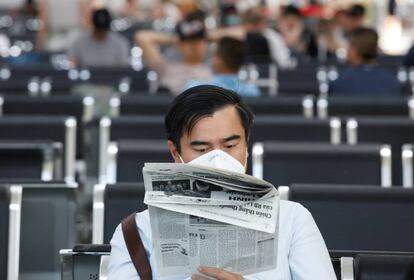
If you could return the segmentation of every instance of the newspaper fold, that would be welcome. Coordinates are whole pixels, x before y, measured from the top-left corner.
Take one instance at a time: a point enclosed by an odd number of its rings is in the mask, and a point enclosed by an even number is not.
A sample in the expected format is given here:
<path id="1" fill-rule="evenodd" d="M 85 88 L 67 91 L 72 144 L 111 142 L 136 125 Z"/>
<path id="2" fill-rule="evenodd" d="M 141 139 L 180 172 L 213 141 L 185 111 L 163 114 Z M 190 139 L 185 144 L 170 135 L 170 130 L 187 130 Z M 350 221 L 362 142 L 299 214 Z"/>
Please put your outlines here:
<path id="1" fill-rule="evenodd" d="M 144 181 L 146 192 L 144 202 L 148 205 L 153 239 L 153 246 L 156 257 L 159 276 L 189 276 L 196 272 L 196 268 L 200 265 L 220 267 L 229 271 L 245 274 L 255 273 L 275 268 L 276 264 L 279 206 L 279 194 L 272 184 L 248 175 L 212 168 L 190 164 L 164 163 L 146 163 L 143 169 Z"/>

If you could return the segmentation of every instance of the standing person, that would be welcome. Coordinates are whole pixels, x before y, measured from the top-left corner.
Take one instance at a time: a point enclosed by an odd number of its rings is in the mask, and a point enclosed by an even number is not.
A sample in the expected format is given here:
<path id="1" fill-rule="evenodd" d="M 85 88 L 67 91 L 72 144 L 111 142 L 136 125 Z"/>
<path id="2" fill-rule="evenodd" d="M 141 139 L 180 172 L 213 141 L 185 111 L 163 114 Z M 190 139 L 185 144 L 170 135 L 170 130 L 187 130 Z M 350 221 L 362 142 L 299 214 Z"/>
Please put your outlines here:
<path id="1" fill-rule="evenodd" d="M 150 69 L 154 70 L 158 73 L 161 85 L 169 90 L 176 96 L 183 91 L 188 80 L 195 79 L 211 79 L 212 76 L 209 68 L 204 62 L 207 53 L 208 45 L 204 23 L 204 15 L 197 11 L 187 15 L 185 20 L 181 21 L 177 26 L 175 35 L 168 34 L 150 31 L 141 31 L 136 34 L 136 42 L 142 48 L 146 66 Z M 159 47 L 163 45 L 173 45 L 177 47 L 182 57 L 181 61 L 169 61 L 162 53 Z"/>
<path id="2" fill-rule="evenodd" d="M 212 58 L 212 67 L 214 74 L 212 80 L 192 80 L 187 83 L 187 88 L 195 86 L 195 85 L 208 84 L 219 86 L 236 92 L 242 96 L 257 97 L 261 95 L 259 88 L 253 84 L 240 81 L 238 77 L 238 73 L 244 61 L 245 55 L 245 44 L 241 41 L 237 39 L 229 37 L 223 37 L 218 42 Z"/>
<path id="3" fill-rule="evenodd" d="M 330 84 L 329 91 L 329 96 L 359 96 L 363 97 L 394 96 L 399 96 L 403 93 L 401 87 L 397 79 L 377 64 L 378 46 L 378 35 L 374 29 L 361 27 L 353 31 L 349 37 L 349 43 L 347 59 L 350 67 L 342 72 L 337 79 Z"/>
<path id="4" fill-rule="evenodd" d="M 118 34 L 110 31 L 111 16 L 108 10 L 103 8 L 92 11 L 93 30 L 78 37 L 72 46 L 68 50 L 69 59 L 76 65 L 91 67 L 99 67 L 124 66 L 128 66 L 130 48 L 128 42 L 125 38 Z"/>
<path id="5" fill-rule="evenodd" d="M 249 108 L 236 93 L 216 86 L 197 86 L 187 90 L 176 97 L 166 115 L 165 122 L 168 141 L 167 143 L 174 162 L 190 164 L 201 157 L 209 161 L 213 156 L 215 161 L 231 163 L 240 173 L 246 170 L 248 154 L 247 150 L 250 131 L 253 121 L 253 116 Z M 279 213 L 279 232 L 278 237 L 277 265 L 275 269 L 255 274 L 243 276 L 218 268 L 201 266 L 198 270 L 202 276 L 193 275 L 191 279 L 198 280 L 213 279 L 230 280 L 255 279 L 272 280 L 276 279 L 291 280 L 332 280 L 336 278 L 325 243 L 311 214 L 300 204 L 289 201 L 281 201 Z M 136 280 L 140 279 L 128 252 L 124 239 L 121 226 L 118 226 L 111 240 L 112 249 L 109 264 L 109 280 L 124 279 Z M 146 210 L 135 215 L 138 231 L 147 255 L 152 272 L 153 279 L 158 279 L 155 256 L 153 252 L 151 230 L 148 211 Z M 169 277 L 164 279 L 177 280 L 178 278 Z"/>

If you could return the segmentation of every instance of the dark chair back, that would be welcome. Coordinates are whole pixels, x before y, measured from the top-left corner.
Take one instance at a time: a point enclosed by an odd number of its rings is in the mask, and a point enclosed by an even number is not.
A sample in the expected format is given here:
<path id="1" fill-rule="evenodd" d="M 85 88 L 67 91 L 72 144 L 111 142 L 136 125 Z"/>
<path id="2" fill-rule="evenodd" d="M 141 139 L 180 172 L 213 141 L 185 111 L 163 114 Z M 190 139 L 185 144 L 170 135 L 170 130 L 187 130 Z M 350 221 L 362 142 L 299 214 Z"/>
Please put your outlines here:
<path id="1" fill-rule="evenodd" d="M 60 272 L 60 267 L 59 250 L 63 248 L 72 248 L 76 242 L 76 204 L 75 197 L 76 187 L 63 184 L 51 183 L 48 184 L 40 183 L 38 184 L 23 184 L 23 191 L 21 225 L 20 264 L 20 273 L 21 277 L 28 279 L 35 276 L 41 277 L 44 279 L 58 279 Z"/>
<path id="2" fill-rule="evenodd" d="M 325 120 L 313 119 L 308 119 L 301 117 L 296 117 L 292 116 L 288 117 L 265 115 L 260 115 L 255 118 L 250 137 L 250 143 L 266 141 L 288 141 L 311 142 L 329 142 L 340 143 L 340 123 L 338 119 Z"/>
<path id="3" fill-rule="evenodd" d="M 402 255 L 380 254 L 357 254 L 354 261 L 355 269 L 355 278 L 359 280 L 368 280 L 372 279 L 381 280 L 409 280 L 414 279 L 414 255 Z"/>
<path id="4" fill-rule="evenodd" d="M 359 97 L 338 97 L 322 98 L 317 101 L 317 107 L 318 117 L 323 118 L 330 116 L 341 117 L 378 116 L 394 116 L 409 117 L 411 109 L 409 105 L 410 103 L 405 97 L 395 98 L 366 98 L 357 96 Z"/>
<path id="5" fill-rule="evenodd" d="M 402 180 L 401 151 L 403 144 L 410 143 L 413 141 L 414 133 L 414 120 L 402 117 L 376 117 L 366 118 L 358 118 L 353 120 L 349 120 L 347 124 L 347 133 L 348 143 L 354 144 L 355 143 L 361 143 L 370 142 L 387 144 L 391 145 L 393 157 L 392 156 L 393 182 L 394 185 L 402 185 Z M 357 125 L 355 127 L 355 120 Z"/>
<path id="6" fill-rule="evenodd" d="M 333 185 L 298 185 L 290 185 L 288 199 L 300 203 L 311 212 L 323 236 L 329 250 L 380 251 L 391 251 L 414 252 L 414 245 L 412 238 L 414 231 L 413 217 L 414 209 L 414 189 L 382 188 L 373 186 Z"/>
<path id="7" fill-rule="evenodd" d="M 167 111 L 167 110 L 173 99 L 173 96 L 163 96 L 155 95 L 157 96 L 139 95 L 129 95 L 121 98 L 115 97 L 110 100 L 110 104 L 112 116 L 116 116 L 141 115 L 164 115 Z"/>
<path id="8" fill-rule="evenodd" d="M 143 182 L 142 168 L 146 162 L 171 162 L 172 158 L 167 146 L 166 140 L 160 140 L 157 139 L 153 140 L 121 140 L 111 144 L 117 147 L 114 149 L 109 148 L 109 151 L 116 151 L 116 154 L 109 155 L 109 159 L 107 171 L 107 178 L 109 182 Z"/>
<path id="9" fill-rule="evenodd" d="M 29 179 L 49 181 L 55 179 L 62 179 L 63 172 L 62 168 L 63 152 L 61 143 L 45 142 L 8 142 L 0 141 L 0 176 L 3 180 L 12 179 Z"/>
<path id="10" fill-rule="evenodd" d="M 354 184 L 377 185 L 386 184 L 383 182 L 383 162 L 387 162 L 381 156 L 381 150 L 386 148 L 380 145 L 334 145 L 323 143 L 304 143 L 282 142 L 265 142 L 262 144 L 255 144 L 253 151 L 253 174 L 260 177 L 260 169 L 264 179 L 276 185 L 290 185 L 294 183 L 344 184 Z M 390 171 L 390 165 L 385 173 Z"/>
<path id="11" fill-rule="evenodd" d="M 104 243 L 109 243 L 116 228 L 120 224 L 121 220 L 133 212 L 140 212 L 148 208 L 144 203 L 143 204 L 145 191 L 143 183 L 117 183 L 119 184 L 107 185 L 104 194 Z"/>
<path id="12" fill-rule="evenodd" d="M 65 177 L 70 181 L 74 181 L 76 153 L 76 131 L 77 123 L 75 118 L 71 117 L 63 117 L 57 116 L 53 117 L 35 116 L 29 118 L 22 116 L 13 116 L 11 117 L 4 117 L 0 118 L 0 140 L 19 140 L 23 141 L 28 140 L 59 142 L 63 144 L 64 154 L 64 161 Z"/>
<path id="13" fill-rule="evenodd" d="M 84 97 L 72 95 L 54 95 L 47 97 L 10 96 L 4 96 L 3 115 L 6 116 L 50 116 L 50 118 L 54 118 L 56 116 L 71 116 L 76 118 L 78 126 L 77 127 L 77 158 L 83 158 L 83 147 L 84 141 L 83 130 L 84 128 L 83 123 L 91 120 L 94 113 L 94 101 L 92 97 Z"/>

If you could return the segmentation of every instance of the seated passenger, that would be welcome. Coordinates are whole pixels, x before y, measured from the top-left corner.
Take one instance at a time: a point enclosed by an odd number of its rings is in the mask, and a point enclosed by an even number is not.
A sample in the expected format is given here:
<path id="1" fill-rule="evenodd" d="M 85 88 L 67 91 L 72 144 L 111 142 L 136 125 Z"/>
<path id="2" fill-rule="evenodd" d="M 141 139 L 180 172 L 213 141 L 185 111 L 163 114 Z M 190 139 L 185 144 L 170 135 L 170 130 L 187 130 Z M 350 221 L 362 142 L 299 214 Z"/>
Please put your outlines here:
<path id="1" fill-rule="evenodd" d="M 94 11 L 92 16 L 93 30 L 91 33 L 86 33 L 80 36 L 69 49 L 68 52 L 69 59 L 76 65 L 87 67 L 95 67 L 128 66 L 129 60 L 130 47 L 128 42 L 125 38 L 118 34 L 110 31 L 111 15 L 107 9 L 99 9 Z"/>
<path id="2" fill-rule="evenodd" d="M 372 97 L 383 96 L 385 97 L 400 96 L 402 93 L 401 87 L 397 79 L 376 63 L 378 51 L 378 36 L 375 30 L 368 28 L 358 28 L 350 34 L 347 59 L 350 67 L 339 74 L 338 79 L 332 82 L 329 87 L 329 96 L 351 96 Z"/>
<path id="3" fill-rule="evenodd" d="M 241 171 L 246 170 L 248 153 L 247 153 L 250 130 L 253 123 L 253 115 L 248 107 L 236 93 L 216 86 L 206 85 L 190 88 L 176 97 L 167 113 L 165 120 L 169 151 L 176 163 L 188 163 L 202 156 L 221 154 L 222 159 L 228 162 L 236 161 L 239 165 Z M 277 256 L 277 268 L 254 274 L 243 276 L 227 271 L 221 268 L 203 266 L 199 268 L 200 276 L 193 275 L 191 279 L 200 280 L 210 279 L 233 280 L 239 279 L 286 280 L 332 280 L 336 278 L 325 243 L 311 214 L 301 205 L 294 202 L 281 200 L 280 204 L 279 221 L 278 245 Z M 140 279 L 129 254 L 124 238 L 121 224 L 115 231 L 111 241 L 112 248 L 109 264 L 109 280 L 122 279 L 136 280 Z M 152 244 L 152 236 L 148 211 L 146 210 L 135 215 L 137 230 L 142 241 L 152 274 L 152 279 L 158 279 L 157 267 Z M 168 277 L 162 279 L 181 279 L 176 277 Z"/>
<path id="4" fill-rule="evenodd" d="M 212 59 L 212 66 L 214 74 L 213 78 L 210 80 L 192 80 L 188 82 L 187 87 L 192 87 L 196 85 L 209 84 L 219 86 L 236 92 L 242 96 L 247 96 L 256 97 L 261 95 L 260 90 L 255 85 L 240 81 L 238 77 L 238 73 L 243 63 L 244 59 L 245 50 L 243 42 L 233 38 L 227 37 L 223 37 L 218 41 L 217 46 Z"/>
<path id="5" fill-rule="evenodd" d="M 139 31 L 136 36 L 136 41 L 142 49 L 146 65 L 149 69 L 156 71 L 159 76 L 161 85 L 169 90 L 176 96 L 183 91 L 187 82 L 192 79 L 211 79 L 212 77 L 210 69 L 204 62 L 208 47 L 208 43 L 205 36 L 204 15 L 200 12 L 194 12 L 187 15 L 185 20 L 179 23 L 176 28 L 176 35 L 171 35 L 150 31 Z M 175 45 L 183 58 L 178 61 L 172 61 L 161 53 L 160 48 L 163 45 Z"/>

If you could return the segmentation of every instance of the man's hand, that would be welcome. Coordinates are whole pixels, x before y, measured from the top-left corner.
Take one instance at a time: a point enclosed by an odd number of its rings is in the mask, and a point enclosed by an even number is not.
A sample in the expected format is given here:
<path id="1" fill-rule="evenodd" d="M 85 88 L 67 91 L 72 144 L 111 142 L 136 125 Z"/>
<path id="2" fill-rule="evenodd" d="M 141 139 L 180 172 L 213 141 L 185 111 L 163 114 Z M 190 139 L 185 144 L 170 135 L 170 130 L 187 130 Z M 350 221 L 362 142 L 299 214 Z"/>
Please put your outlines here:
<path id="1" fill-rule="evenodd" d="M 224 270 L 222 269 L 211 267 L 201 266 L 197 269 L 200 273 L 212 278 L 219 280 L 243 280 L 243 278 L 241 275 L 232 273 Z M 193 275 L 191 279 L 194 280 L 208 280 L 209 278 L 198 275 Z"/>

